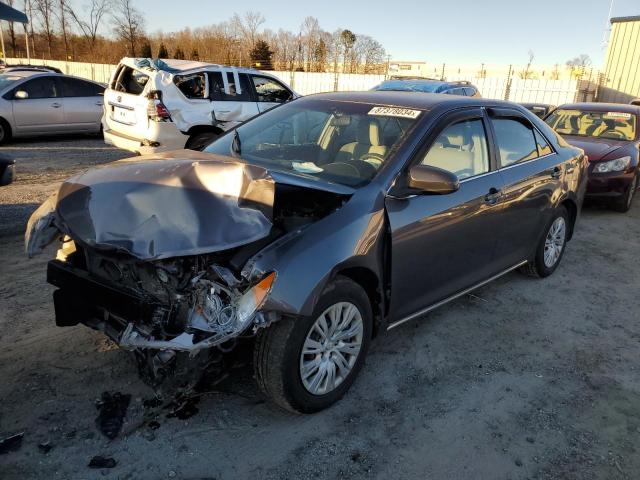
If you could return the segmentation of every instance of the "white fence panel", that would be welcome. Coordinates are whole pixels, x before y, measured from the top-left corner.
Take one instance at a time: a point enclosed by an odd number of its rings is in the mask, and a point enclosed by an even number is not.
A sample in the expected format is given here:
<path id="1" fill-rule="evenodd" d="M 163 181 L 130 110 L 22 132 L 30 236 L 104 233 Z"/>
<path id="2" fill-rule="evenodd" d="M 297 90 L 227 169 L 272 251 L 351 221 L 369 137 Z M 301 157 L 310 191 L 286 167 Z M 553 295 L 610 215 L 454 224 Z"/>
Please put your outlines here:
<path id="1" fill-rule="evenodd" d="M 531 102 L 544 103 L 558 105 L 565 103 L 570 103 L 574 101 L 578 87 L 578 80 L 542 80 L 530 79 L 526 80 L 520 79 L 512 79 L 509 100 L 516 102 Z"/>
<path id="2" fill-rule="evenodd" d="M 385 80 L 385 75 L 363 74 L 340 74 L 338 78 L 338 91 L 362 91 L 369 90 Z"/>
<path id="3" fill-rule="evenodd" d="M 89 79 L 99 82 L 106 83 L 109 81 L 110 77 L 116 66 L 109 64 L 99 64 L 76 62 L 71 62 L 35 59 L 30 60 L 30 65 L 45 65 L 57 68 L 67 74 Z M 26 64 L 27 62 L 25 58 L 7 58 L 7 64 Z"/>
<path id="4" fill-rule="evenodd" d="M 547 103 L 556 105 L 572 102 L 576 99 L 579 86 L 577 80 L 567 80 L 533 79 L 525 80 L 513 77 L 510 80 L 506 77 L 472 78 L 468 79 L 476 86 L 483 97 L 494 99 L 504 99 L 509 87 L 509 100 L 517 102 L 532 102 Z M 274 71 L 268 73 L 273 74 L 287 84 L 297 92 L 302 95 L 325 92 L 340 91 L 360 91 L 369 90 L 384 80 L 385 75 L 363 74 L 345 74 L 306 72 Z M 116 65 L 57 61 L 31 59 L 31 64 L 38 65 L 44 64 L 59 68 L 65 73 L 105 83 L 107 83 Z M 6 61 L 11 64 L 26 63 L 26 59 L 11 58 Z M 449 80 L 460 79 L 456 77 L 450 77 Z"/>

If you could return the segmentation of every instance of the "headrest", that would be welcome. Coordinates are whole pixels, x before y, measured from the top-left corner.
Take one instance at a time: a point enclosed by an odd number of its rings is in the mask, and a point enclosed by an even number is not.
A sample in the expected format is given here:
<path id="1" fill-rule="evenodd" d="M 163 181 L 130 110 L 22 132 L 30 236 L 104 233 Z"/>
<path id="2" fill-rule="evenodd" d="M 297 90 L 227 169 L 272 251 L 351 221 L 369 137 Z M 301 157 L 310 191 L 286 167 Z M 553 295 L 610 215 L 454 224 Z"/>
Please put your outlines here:
<path id="1" fill-rule="evenodd" d="M 372 119 L 368 120 L 362 119 L 359 123 L 358 127 L 357 138 L 357 142 L 374 146 L 380 146 L 380 135 L 379 131 L 380 129 L 377 119 Z"/>

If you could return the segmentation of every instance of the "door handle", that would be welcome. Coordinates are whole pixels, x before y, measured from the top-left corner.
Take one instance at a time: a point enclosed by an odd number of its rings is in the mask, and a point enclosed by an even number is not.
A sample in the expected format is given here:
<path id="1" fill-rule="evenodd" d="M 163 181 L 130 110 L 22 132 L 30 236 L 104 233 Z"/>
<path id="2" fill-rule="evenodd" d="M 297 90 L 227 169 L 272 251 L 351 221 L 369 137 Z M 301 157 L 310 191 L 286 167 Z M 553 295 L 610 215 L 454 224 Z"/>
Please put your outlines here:
<path id="1" fill-rule="evenodd" d="M 96 102 L 95 105 L 99 106 L 103 106 L 103 103 L 101 102 Z"/>
<path id="2" fill-rule="evenodd" d="M 61 104 L 59 103 L 55 103 L 51 104 L 51 107 L 54 108 L 60 108 L 61 106 Z"/>
<path id="3" fill-rule="evenodd" d="M 561 174 L 561 168 L 557 166 L 555 166 L 551 174 L 551 177 L 555 179 L 560 178 Z"/>
<path id="4" fill-rule="evenodd" d="M 485 195 L 484 199 L 485 203 L 492 205 L 495 205 L 498 201 L 502 195 L 502 191 L 493 187 L 489 190 L 489 192 Z"/>

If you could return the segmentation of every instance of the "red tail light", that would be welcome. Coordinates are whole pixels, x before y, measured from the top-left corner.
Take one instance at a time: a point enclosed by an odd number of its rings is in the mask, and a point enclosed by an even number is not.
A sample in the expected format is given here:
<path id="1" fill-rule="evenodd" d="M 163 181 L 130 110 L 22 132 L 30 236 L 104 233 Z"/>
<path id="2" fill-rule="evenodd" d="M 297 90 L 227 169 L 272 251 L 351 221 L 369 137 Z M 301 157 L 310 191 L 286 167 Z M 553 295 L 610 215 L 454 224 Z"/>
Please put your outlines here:
<path id="1" fill-rule="evenodd" d="M 157 100 L 151 100 L 148 109 L 148 115 L 151 120 L 158 122 L 171 121 L 171 115 L 169 111 L 165 105 L 161 102 Z"/>

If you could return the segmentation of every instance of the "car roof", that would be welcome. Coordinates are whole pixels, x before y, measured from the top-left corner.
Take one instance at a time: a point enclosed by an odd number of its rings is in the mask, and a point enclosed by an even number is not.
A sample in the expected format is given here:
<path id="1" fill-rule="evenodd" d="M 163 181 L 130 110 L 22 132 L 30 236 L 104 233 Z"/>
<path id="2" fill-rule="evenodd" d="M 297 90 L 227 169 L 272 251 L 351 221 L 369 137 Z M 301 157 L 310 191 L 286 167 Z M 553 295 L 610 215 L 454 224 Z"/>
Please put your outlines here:
<path id="1" fill-rule="evenodd" d="M 640 106 L 631 105 L 629 104 L 607 103 L 585 102 L 580 103 L 574 103 L 564 104 L 558 107 L 558 109 L 603 112 L 613 111 L 615 112 L 630 113 L 638 115 L 640 114 Z"/>
<path id="2" fill-rule="evenodd" d="M 269 76 L 268 72 L 259 71 L 252 68 L 234 67 L 198 61 L 175 59 L 159 59 L 170 68 L 178 72 L 168 72 L 182 74 L 194 71 L 210 70 L 229 69 L 234 69 L 242 73 L 254 73 L 258 72 L 262 74 L 265 73 Z M 136 61 L 144 59 L 140 58 L 124 57 L 119 63 L 140 70 L 142 69 L 136 65 Z"/>
<path id="3" fill-rule="evenodd" d="M 440 94 L 419 92 L 397 91 L 359 91 L 355 92 L 337 92 L 313 94 L 301 98 L 301 100 L 308 99 L 316 99 L 345 102 L 350 103 L 364 103 L 425 110 L 431 110 L 437 106 L 446 105 L 452 108 L 460 107 L 479 106 L 487 106 L 522 107 L 511 102 L 473 97 Z"/>
<path id="4" fill-rule="evenodd" d="M 42 70 L 32 70 L 26 69 L 24 70 L 19 70 L 11 71 L 13 70 L 5 71 L 0 71 L 0 74 L 14 77 L 18 77 L 25 78 L 38 75 L 61 75 L 54 72 Z"/>

